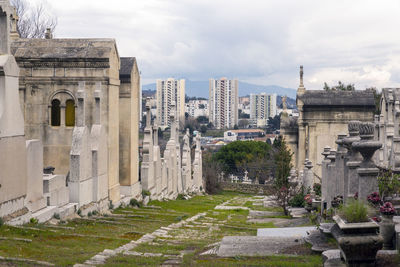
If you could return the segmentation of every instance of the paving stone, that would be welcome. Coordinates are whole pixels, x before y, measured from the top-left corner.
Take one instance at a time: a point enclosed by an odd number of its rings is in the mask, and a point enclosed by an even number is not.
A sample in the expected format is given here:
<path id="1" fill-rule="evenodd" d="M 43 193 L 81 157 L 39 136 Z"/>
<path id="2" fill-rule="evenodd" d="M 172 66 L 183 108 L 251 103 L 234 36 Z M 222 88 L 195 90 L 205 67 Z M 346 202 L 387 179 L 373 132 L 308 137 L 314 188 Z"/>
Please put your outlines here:
<path id="1" fill-rule="evenodd" d="M 302 238 L 292 237 L 276 237 L 254 236 L 229 236 L 223 238 L 220 246 L 218 250 L 217 255 L 221 257 L 248 256 L 266 256 L 280 254 L 283 249 L 305 243 Z"/>
<path id="2" fill-rule="evenodd" d="M 218 210 L 234 210 L 238 209 L 245 210 L 249 210 L 249 208 L 248 207 L 236 206 L 228 206 L 221 205 L 217 206 L 213 209 Z"/>
<path id="3" fill-rule="evenodd" d="M 274 237 L 283 237 L 300 238 L 308 236 L 307 232 L 318 229 L 314 226 L 310 227 L 297 227 L 277 228 L 263 228 L 257 229 L 257 236 Z"/>
<path id="4" fill-rule="evenodd" d="M 164 255 L 161 253 L 144 253 L 143 256 L 146 257 L 161 257 Z"/>
<path id="5" fill-rule="evenodd" d="M 133 256 L 141 256 L 144 254 L 134 251 L 126 251 L 122 253 L 124 254 L 122 255 Z"/>
<path id="6" fill-rule="evenodd" d="M 249 212 L 249 216 L 255 218 L 259 217 L 276 216 L 282 216 L 285 214 L 282 212 L 276 212 L 266 211 L 262 211 L 250 210 Z"/>

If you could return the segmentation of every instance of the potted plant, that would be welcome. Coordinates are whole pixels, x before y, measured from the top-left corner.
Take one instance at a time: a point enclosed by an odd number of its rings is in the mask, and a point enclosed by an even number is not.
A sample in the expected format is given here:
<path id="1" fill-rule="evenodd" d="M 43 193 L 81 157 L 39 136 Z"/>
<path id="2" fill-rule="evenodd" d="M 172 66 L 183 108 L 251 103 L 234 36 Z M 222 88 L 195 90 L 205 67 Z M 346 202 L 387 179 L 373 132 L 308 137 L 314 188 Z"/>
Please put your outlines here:
<path id="1" fill-rule="evenodd" d="M 381 199 L 379 194 L 378 192 L 374 192 L 367 196 L 368 203 L 369 202 L 372 206 L 376 207 L 381 203 Z"/>
<path id="2" fill-rule="evenodd" d="M 379 225 L 380 235 L 382 236 L 383 240 L 383 249 L 392 249 L 393 247 L 393 239 L 395 232 L 395 224 L 393 221 L 393 217 L 395 213 L 395 209 L 391 202 L 387 202 L 385 203 L 380 208 L 380 212 L 382 216 L 382 220 Z"/>
<path id="3" fill-rule="evenodd" d="M 375 261 L 377 251 L 382 248 L 383 239 L 378 233 L 379 225 L 368 217 L 368 208 L 366 204 L 359 200 L 349 199 L 346 204 L 339 209 L 339 215 L 335 216 L 334 219 L 341 232 L 339 233 L 338 242 L 342 258 L 346 261 L 347 264 L 373 264 Z"/>

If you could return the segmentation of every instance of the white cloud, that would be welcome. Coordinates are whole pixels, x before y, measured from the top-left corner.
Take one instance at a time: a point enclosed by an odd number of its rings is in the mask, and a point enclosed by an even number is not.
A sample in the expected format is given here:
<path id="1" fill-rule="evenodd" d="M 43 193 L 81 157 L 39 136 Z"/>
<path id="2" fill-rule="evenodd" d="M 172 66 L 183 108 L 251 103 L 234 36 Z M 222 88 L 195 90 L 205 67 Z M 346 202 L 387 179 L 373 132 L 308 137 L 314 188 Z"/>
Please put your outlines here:
<path id="1" fill-rule="evenodd" d="M 396 0 L 375 1 L 369 0 L 338 1 L 296 0 L 254 0 L 250 1 L 220 0 L 116 0 L 112 1 L 98 0 L 48 0 L 58 17 L 57 37 L 111 37 L 116 39 L 120 54 L 124 56 L 136 56 L 145 82 L 170 76 L 183 77 L 195 80 L 221 76 L 234 77 L 251 82 L 296 88 L 298 84 L 298 66 L 303 64 L 305 69 L 306 87 L 310 89 L 321 89 L 324 81 L 331 83 L 338 81 L 354 83 L 358 89 L 370 86 L 383 87 L 398 86 L 400 82 L 400 56 L 399 52 L 400 36 L 396 27 L 400 24 L 400 2 Z"/>

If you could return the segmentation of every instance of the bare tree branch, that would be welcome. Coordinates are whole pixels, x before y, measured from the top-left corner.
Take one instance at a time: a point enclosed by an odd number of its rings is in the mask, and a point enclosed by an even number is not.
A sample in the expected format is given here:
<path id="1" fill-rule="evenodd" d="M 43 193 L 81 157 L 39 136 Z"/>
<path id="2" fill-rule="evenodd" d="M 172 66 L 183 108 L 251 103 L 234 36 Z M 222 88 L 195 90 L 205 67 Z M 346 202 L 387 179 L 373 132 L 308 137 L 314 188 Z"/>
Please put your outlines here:
<path id="1" fill-rule="evenodd" d="M 19 18 L 17 28 L 17 30 L 21 38 L 44 38 L 48 27 L 53 33 L 57 25 L 57 17 L 51 13 L 46 7 L 49 4 L 44 0 L 37 4 L 30 5 L 24 0 L 11 0 L 11 3 L 16 9 L 17 14 Z"/>

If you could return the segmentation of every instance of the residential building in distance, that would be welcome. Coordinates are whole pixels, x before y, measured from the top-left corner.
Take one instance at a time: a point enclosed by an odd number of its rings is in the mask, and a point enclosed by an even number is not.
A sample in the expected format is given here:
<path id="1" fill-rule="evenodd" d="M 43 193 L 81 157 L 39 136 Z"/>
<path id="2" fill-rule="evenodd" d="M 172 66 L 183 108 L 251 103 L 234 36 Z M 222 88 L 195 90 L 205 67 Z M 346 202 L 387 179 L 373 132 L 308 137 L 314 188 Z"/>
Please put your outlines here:
<path id="1" fill-rule="evenodd" d="M 179 119 L 179 125 L 183 125 L 185 121 L 185 79 L 177 80 L 171 78 L 166 79 L 168 80 L 157 80 L 156 85 L 157 116 L 156 117 L 158 126 L 162 128 L 171 127 L 170 115 L 171 107 L 175 105 L 176 111 L 176 118 Z"/>
<path id="2" fill-rule="evenodd" d="M 200 116 L 203 116 L 208 117 L 208 100 L 204 99 L 205 100 L 200 100 L 196 99 L 198 100 L 189 100 L 185 105 L 185 112 L 187 112 L 188 113 L 190 117 L 196 118 Z"/>
<path id="3" fill-rule="evenodd" d="M 214 124 L 217 129 L 229 128 L 233 128 L 238 122 L 238 79 L 230 80 L 226 78 L 222 78 L 218 80 L 212 79 L 209 80 L 209 118 L 210 122 Z"/>
<path id="4" fill-rule="evenodd" d="M 253 124 L 258 127 L 262 127 L 267 126 L 268 118 L 273 117 L 277 114 L 277 107 L 276 103 L 277 95 L 275 94 L 270 94 L 262 93 L 260 94 L 250 94 L 250 118 Z"/>

